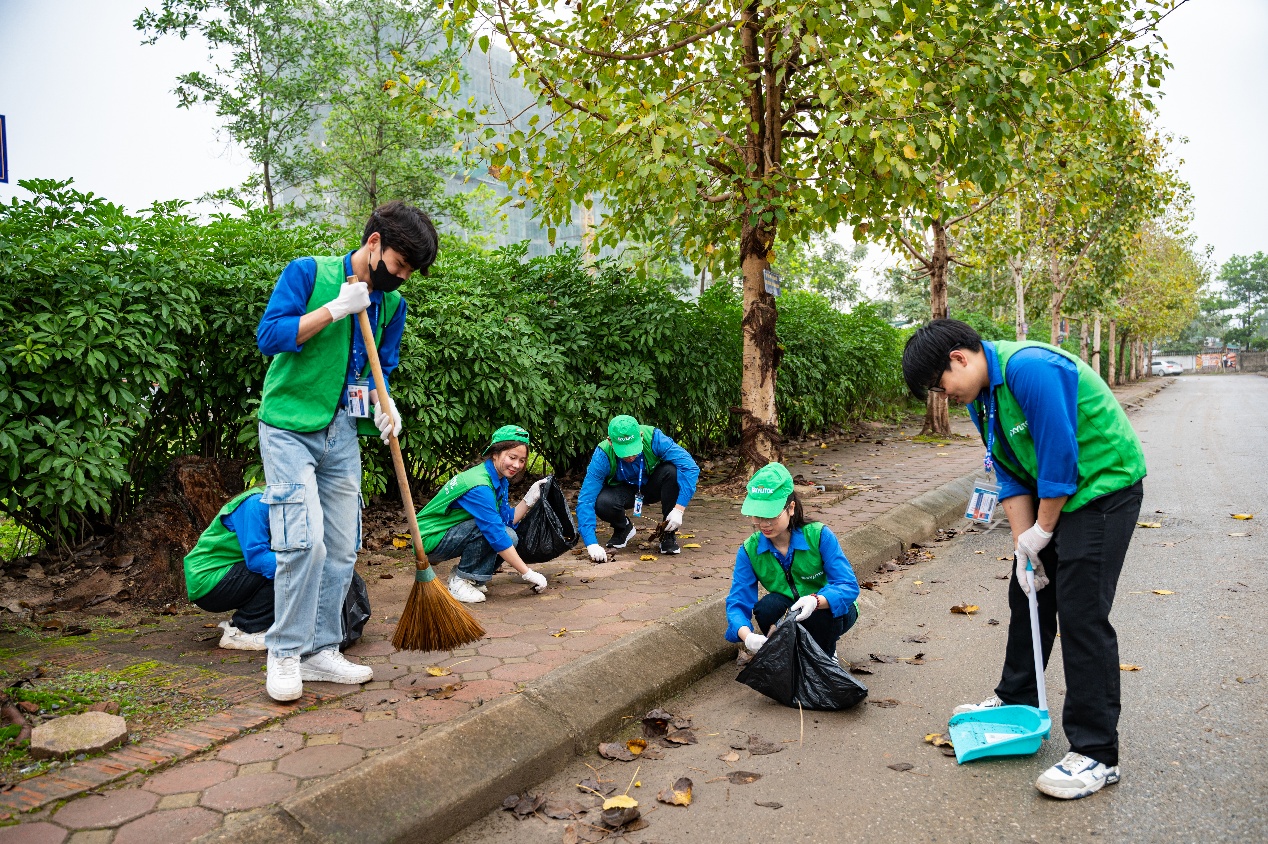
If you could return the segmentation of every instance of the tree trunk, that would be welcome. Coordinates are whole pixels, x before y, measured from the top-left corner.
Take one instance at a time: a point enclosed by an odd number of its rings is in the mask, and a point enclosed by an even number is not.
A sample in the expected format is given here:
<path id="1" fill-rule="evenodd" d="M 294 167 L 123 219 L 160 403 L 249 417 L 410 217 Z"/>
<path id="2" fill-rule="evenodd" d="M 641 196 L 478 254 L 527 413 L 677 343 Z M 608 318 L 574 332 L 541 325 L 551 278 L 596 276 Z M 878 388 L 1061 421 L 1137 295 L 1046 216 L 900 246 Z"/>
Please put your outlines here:
<path id="1" fill-rule="evenodd" d="M 1080 318 L 1080 357 L 1083 362 L 1087 363 L 1089 359 L 1089 329 L 1087 317 L 1085 315 Z"/>
<path id="2" fill-rule="evenodd" d="M 1101 316 L 1099 312 L 1094 315 L 1093 338 L 1093 347 L 1091 363 L 1092 368 L 1100 375 L 1101 373 Z"/>
<path id="3" fill-rule="evenodd" d="M 271 212 L 275 210 L 274 195 L 271 177 L 270 165 L 268 161 L 263 162 L 263 177 L 265 197 L 267 209 Z"/>
<path id="4" fill-rule="evenodd" d="M 1140 353 L 1140 341 L 1133 339 L 1128 348 L 1131 359 L 1131 381 L 1135 382 L 1142 377 L 1139 369 Z"/>
<path id="5" fill-rule="evenodd" d="M 1108 372 L 1108 377 L 1107 382 L 1112 388 L 1117 382 L 1117 358 L 1116 351 L 1117 347 L 1116 332 L 1116 320 L 1110 318 L 1109 322 L 1108 343 L 1109 349 Z"/>
<path id="6" fill-rule="evenodd" d="M 782 352 L 778 347 L 776 335 L 776 298 L 765 291 L 763 272 L 769 265 L 766 255 L 774 236 L 758 230 L 745 222 L 741 243 L 743 286 L 743 342 L 741 394 L 741 407 L 733 410 L 741 415 L 741 454 L 751 470 L 780 459 L 779 444 L 781 439 L 777 425 L 775 398 L 776 376 Z"/>
<path id="7" fill-rule="evenodd" d="M 1017 342 L 1027 340 L 1028 330 L 1025 314 L 1025 290 L 1021 262 L 1015 263 L 1010 260 L 1009 264 L 1013 279 L 1015 299 L 1015 329 Z"/>
<path id="8" fill-rule="evenodd" d="M 932 320 L 944 319 L 948 317 L 947 286 L 947 270 L 949 263 L 949 248 L 946 229 L 939 220 L 935 219 L 932 223 L 934 238 L 934 247 L 929 266 L 931 315 Z M 951 433 L 948 405 L 945 393 L 931 392 L 927 396 L 926 413 L 921 435 L 947 436 Z"/>
<path id="9" fill-rule="evenodd" d="M 1129 338 L 1126 335 L 1119 337 L 1118 346 L 1115 351 L 1115 354 L 1119 376 L 1117 383 L 1120 384 L 1125 383 L 1130 374 L 1125 369 L 1126 360 L 1125 355 L 1126 344 Z"/>

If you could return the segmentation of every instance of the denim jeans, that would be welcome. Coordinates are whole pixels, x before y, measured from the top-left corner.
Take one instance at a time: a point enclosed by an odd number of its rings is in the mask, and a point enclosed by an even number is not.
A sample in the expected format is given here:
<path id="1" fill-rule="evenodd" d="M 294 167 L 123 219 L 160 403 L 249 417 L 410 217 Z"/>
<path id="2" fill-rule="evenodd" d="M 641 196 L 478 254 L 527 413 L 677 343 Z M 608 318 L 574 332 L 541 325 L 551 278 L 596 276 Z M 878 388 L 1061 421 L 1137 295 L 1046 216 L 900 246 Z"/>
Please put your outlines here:
<path id="1" fill-rule="evenodd" d="M 221 580 L 206 594 L 193 603 L 205 611 L 217 613 L 235 610 L 231 624 L 243 632 L 250 634 L 267 631 L 274 621 L 275 599 L 273 581 L 247 568 L 244 562 L 237 562 L 229 569 Z"/>
<path id="2" fill-rule="evenodd" d="M 352 577 L 361 537 L 361 463 L 355 421 L 341 410 L 324 431 L 297 433 L 259 423 L 259 440 L 267 486 L 262 501 L 270 506 L 271 549 L 276 552 L 277 568 L 274 584 L 275 619 L 265 638 L 270 654 L 276 657 L 302 656 L 340 645 L 342 638 L 341 608 Z"/>
<path id="3" fill-rule="evenodd" d="M 428 556 L 430 561 L 435 562 L 461 557 L 460 562 L 453 572 L 456 576 L 475 583 L 484 583 L 490 580 L 499 565 L 499 556 L 482 534 L 474 519 L 467 519 L 450 528 L 444 535 L 437 546 Z M 514 546 L 518 544 L 518 537 L 514 530 L 507 526 L 506 531 Z"/>

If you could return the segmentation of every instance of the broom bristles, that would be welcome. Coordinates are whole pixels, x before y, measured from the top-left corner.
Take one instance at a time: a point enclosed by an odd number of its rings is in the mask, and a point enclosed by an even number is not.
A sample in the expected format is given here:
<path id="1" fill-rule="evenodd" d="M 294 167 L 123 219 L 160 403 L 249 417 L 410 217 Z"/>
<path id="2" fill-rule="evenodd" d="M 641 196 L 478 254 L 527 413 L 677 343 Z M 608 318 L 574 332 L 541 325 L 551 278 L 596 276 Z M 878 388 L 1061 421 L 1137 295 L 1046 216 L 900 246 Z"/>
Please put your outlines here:
<path id="1" fill-rule="evenodd" d="M 485 630 L 460 602 L 453 598 L 439 579 L 433 579 L 426 582 L 415 582 L 393 636 L 393 645 L 399 650 L 422 651 L 440 651 L 451 650 L 476 641 L 484 636 Z"/>

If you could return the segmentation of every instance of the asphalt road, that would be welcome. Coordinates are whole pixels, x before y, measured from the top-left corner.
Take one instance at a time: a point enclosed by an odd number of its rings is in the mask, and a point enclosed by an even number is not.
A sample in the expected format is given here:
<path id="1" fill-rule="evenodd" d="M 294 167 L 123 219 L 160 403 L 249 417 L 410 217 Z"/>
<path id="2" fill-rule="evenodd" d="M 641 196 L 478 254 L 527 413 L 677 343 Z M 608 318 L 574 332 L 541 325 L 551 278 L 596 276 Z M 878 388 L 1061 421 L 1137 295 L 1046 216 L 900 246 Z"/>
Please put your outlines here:
<path id="1" fill-rule="evenodd" d="M 613 763 L 591 754 L 532 792 L 569 802 L 588 799 L 574 785 L 597 769 L 623 792 L 636 772 L 641 786 L 630 788 L 649 825 L 624 839 L 631 842 L 1089 842 L 1268 842 L 1268 650 L 1264 646 L 1268 568 L 1262 542 L 1267 517 L 1268 378 L 1244 376 L 1183 376 L 1132 417 L 1144 445 L 1149 469 L 1141 521 L 1159 523 L 1159 529 L 1138 528 L 1122 574 L 1113 616 L 1123 661 L 1141 669 L 1123 672 L 1122 782 L 1082 801 L 1054 801 L 1036 792 L 1032 780 L 1068 750 L 1059 722 L 1064 683 L 1057 646 L 1047 675 L 1054 734 L 1035 757 L 979 761 L 961 766 L 924 741 L 925 734 L 944 732 L 953 705 L 988 698 L 997 680 L 1004 644 L 1006 598 L 1008 530 L 966 534 L 929 548 L 934 557 L 880 576 L 879 591 L 863 591 L 861 623 L 841 640 L 838 654 L 854 663 L 870 663 L 870 702 L 843 713 L 803 713 L 781 707 L 734 681 L 735 667 L 727 665 L 663 706 L 675 714 L 692 716 L 699 744 L 664 751 L 664 760 Z M 498 811 L 451 838 L 454 843 L 570 841 L 565 821 Z M 690 807 L 658 805 L 655 795 L 683 775 L 695 783 Z M 760 757 L 740 749 L 735 763 L 719 759 L 748 734 L 758 734 L 783 749 Z M 723 778 L 737 769 L 762 774 L 756 782 L 737 786 Z M 910 658 L 923 652 L 923 664 L 871 662 L 870 654 Z M 981 607 L 971 616 L 949 613 L 950 606 L 967 602 Z M 1231 519 L 1232 513 L 1256 514 L 1250 522 Z M 571 821 L 587 841 L 585 822 Z M 887 766 L 910 763 L 908 772 Z M 597 810 L 584 819 L 597 824 Z"/>

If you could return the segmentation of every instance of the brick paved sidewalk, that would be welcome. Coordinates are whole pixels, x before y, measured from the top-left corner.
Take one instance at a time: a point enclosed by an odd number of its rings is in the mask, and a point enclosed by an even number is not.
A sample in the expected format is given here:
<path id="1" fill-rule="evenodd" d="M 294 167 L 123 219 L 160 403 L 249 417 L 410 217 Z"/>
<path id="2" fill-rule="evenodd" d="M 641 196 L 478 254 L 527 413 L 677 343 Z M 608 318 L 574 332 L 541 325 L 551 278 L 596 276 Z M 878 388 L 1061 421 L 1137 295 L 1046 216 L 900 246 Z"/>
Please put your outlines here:
<path id="1" fill-rule="evenodd" d="M 470 647 L 439 653 L 396 652 L 389 641 L 412 580 L 412 560 L 404 555 L 362 554 L 357 565 L 370 588 L 375 615 L 350 655 L 374 667 L 374 680 L 361 688 L 309 682 L 304 698 L 292 705 L 275 704 L 263 693 L 262 655 L 220 651 L 203 625 L 216 619 L 202 614 L 163 621 L 158 629 L 38 652 L 50 663 L 85 670 L 156 661 L 182 681 L 180 693 L 226 701 L 225 710 L 189 727 L 21 782 L 0 794 L 0 810 L 12 825 L 0 829 L 0 844 L 182 842 L 233 822 L 238 814 L 271 804 L 495 698 L 676 611 L 727 589 L 736 548 L 752 529 L 739 512 L 740 498 L 711 497 L 705 489 L 689 509 L 681 540 L 701 545 L 676 557 L 639 558 L 649 552 L 626 549 L 613 563 L 598 565 L 571 554 L 543 566 L 551 587 L 539 597 L 516 578 L 499 574 L 490 585 L 488 602 L 472 607 L 488 636 Z M 829 524 L 840 534 L 980 466 L 981 448 L 967 419 L 956 418 L 956 436 L 933 442 L 913 441 L 914 428 L 866 427 L 862 440 L 791 448 L 784 457 L 791 470 L 825 489 L 806 501 L 808 514 Z M 10 654 L 35 656 L 40 643 L 28 643 Z M 1143 391 L 1132 388 L 1123 402 L 1138 400 Z"/>

